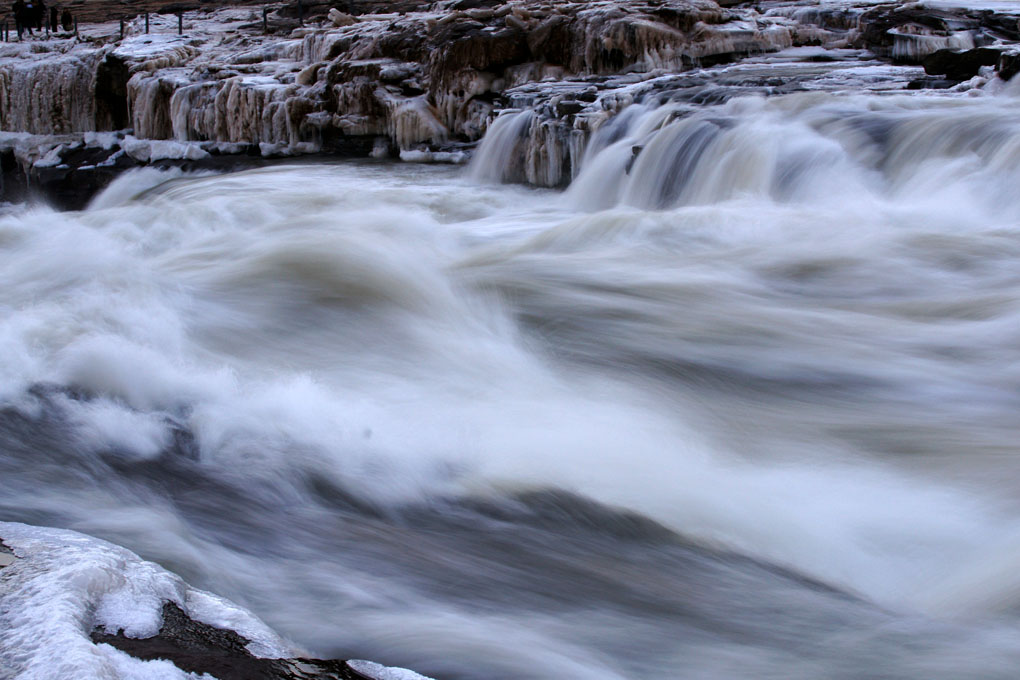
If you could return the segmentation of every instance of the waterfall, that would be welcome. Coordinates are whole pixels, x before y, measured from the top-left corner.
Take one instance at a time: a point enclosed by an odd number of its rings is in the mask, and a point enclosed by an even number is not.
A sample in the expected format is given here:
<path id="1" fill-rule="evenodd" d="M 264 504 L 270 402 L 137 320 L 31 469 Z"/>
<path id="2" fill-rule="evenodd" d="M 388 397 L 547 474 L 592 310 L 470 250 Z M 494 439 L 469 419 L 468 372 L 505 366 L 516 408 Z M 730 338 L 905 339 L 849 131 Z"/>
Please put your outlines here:
<path id="1" fill-rule="evenodd" d="M 513 180 L 522 176 L 529 152 L 528 135 L 530 128 L 535 120 L 535 115 L 531 110 L 519 111 L 510 110 L 503 113 L 493 121 L 477 150 L 471 166 L 471 176 L 478 181 L 500 182 Z"/>
<path id="2" fill-rule="evenodd" d="M 740 97 L 717 106 L 699 107 L 674 103 L 633 105 L 598 129 L 582 152 L 584 161 L 567 193 L 576 206 L 595 211 L 618 204 L 650 209 L 710 204 L 750 197 L 782 202 L 833 202 L 893 198 L 917 200 L 950 192 L 964 193 L 983 206 L 1016 205 L 1019 199 L 1011 188 L 1020 180 L 1020 125 L 1013 114 L 1014 98 L 987 96 L 964 103 L 955 99 L 900 95 L 881 98 L 814 93 L 772 97 Z M 521 169 L 546 146 L 527 133 L 539 124 L 533 111 L 507 113 L 496 121 L 477 152 L 472 169 L 474 178 L 492 181 L 521 181 Z"/>

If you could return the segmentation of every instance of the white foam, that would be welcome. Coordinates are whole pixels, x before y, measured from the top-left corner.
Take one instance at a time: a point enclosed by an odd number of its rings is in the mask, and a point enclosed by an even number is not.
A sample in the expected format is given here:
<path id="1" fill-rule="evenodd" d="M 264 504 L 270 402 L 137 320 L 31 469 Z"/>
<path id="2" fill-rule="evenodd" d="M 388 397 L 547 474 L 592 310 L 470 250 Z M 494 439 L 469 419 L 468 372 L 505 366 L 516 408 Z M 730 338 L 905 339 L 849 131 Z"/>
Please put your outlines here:
<path id="1" fill-rule="evenodd" d="M 89 210 L 100 210 L 124 205 L 135 199 L 146 191 L 186 174 L 180 168 L 166 168 L 166 169 L 146 167 L 131 169 L 121 174 L 89 202 Z"/>
<path id="2" fill-rule="evenodd" d="M 406 669 L 393 667 L 387 667 L 374 662 L 361 660 L 352 660 L 348 662 L 354 670 L 376 680 L 432 680 L 427 677 Z"/>

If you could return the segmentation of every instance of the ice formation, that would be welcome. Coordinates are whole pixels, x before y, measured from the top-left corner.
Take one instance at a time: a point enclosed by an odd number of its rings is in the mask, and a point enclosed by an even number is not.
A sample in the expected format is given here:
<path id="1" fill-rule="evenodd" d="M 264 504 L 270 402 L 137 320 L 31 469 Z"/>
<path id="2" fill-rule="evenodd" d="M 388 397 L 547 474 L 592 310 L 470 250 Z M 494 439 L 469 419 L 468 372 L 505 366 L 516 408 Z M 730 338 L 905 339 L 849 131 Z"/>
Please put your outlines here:
<path id="1" fill-rule="evenodd" d="M 106 50 L 64 45 L 53 40 L 41 45 L 33 45 L 36 49 L 21 49 L 21 44 L 4 43 L 0 50 L 0 129 L 41 134 L 59 134 L 94 130 L 96 121 L 96 99 L 94 95 L 94 83 L 99 65 L 105 57 Z"/>

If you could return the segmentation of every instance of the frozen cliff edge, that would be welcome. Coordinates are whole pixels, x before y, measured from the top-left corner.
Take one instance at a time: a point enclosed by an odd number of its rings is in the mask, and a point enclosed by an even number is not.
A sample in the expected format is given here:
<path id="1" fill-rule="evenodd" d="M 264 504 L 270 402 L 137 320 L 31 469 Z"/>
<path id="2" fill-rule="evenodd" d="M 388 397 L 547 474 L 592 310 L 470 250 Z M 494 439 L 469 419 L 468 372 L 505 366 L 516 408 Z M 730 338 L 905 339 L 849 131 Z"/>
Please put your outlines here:
<path id="1" fill-rule="evenodd" d="M 21 680 L 94 677 L 112 680 L 179 680 L 215 677 L 219 680 L 429 680 L 409 670 L 386 667 L 371 662 L 310 659 L 273 632 L 254 615 L 220 597 L 190 587 L 177 576 L 123 548 L 76 532 L 0 522 L 0 667 L 0 677 Z"/>
<path id="2" fill-rule="evenodd" d="M 0 132 L 34 135 L 32 141 L 0 142 L 1 199 L 14 201 L 25 186 L 40 188 L 49 198 L 74 194 L 73 185 L 99 188 L 121 169 L 163 161 L 200 166 L 211 156 L 281 157 L 314 153 L 461 163 L 502 112 L 533 111 L 526 127 L 521 120 L 513 129 L 525 148 L 496 179 L 562 187 L 576 175 L 590 138 L 618 112 L 653 91 L 689 88 L 690 83 L 665 82 L 681 74 L 714 74 L 724 67 L 794 50 L 814 50 L 812 62 L 885 63 L 914 70 L 896 88 L 950 87 L 985 70 L 1009 79 L 1020 67 L 1020 10 L 1005 3 L 994 10 L 937 4 L 803 3 L 769 0 L 753 5 L 711 0 L 596 0 L 576 3 L 545 0 L 443 0 L 431 3 L 403 2 L 395 12 L 372 0 L 344 0 L 344 12 L 319 3 L 299 27 L 293 6 L 280 5 L 264 19 L 249 7 L 184 12 L 180 36 L 175 17 L 153 16 L 149 34 L 141 16 L 128 23 L 122 38 L 117 22 L 85 26 L 81 39 L 66 37 L 0 44 Z M 109 154 L 96 154 L 84 134 L 121 131 Z M 771 88 L 780 94 L 791 89 L 784 83 Z M 74 170 L 85 167 L 91 174 L 74 176 Z M 59 207 L 81 207 L 81 199 Z"/>

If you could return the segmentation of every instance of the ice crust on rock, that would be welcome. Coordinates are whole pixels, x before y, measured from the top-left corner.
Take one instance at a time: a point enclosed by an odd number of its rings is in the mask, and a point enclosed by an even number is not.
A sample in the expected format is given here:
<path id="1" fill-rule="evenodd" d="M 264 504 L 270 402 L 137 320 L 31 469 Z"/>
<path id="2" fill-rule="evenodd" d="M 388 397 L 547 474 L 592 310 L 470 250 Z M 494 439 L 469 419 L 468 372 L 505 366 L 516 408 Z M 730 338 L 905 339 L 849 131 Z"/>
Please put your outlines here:
<path id="1" fill-rule="evenodd" d="M 129 638 L 150 638 L 161 632 L 164 603 L 174 602 L 191 619 L 217 628 L 233 630 L 248 640 L 247 651 L 257 657 L 284 660 L 284 667 L 302 668 L 301 651 L 285 641 L 249 612 L 216 595 L 190 587 L 181 578 L 119 546 L 72 531 L 0 522 L 0 594 L 0 677 L 4 680 L 51 680 L 61 678 L 108 680 L 212 680 L 212 675 L 186 672 L 167 660 L 141 660 L 106 643 L 95 644 L 89 634 L 99 628 L 111 635 L 120 633 Z M 352 661 L 347 665 L 374 680 L 431 680 L 412 671 L 365 661 Z M 311 677 L 298 673 L 293 677 Z"/>
<path id="2" fill-rule="evenodd" d="M 51 680 L 55 678 L 102 678 L 106 680 L 190 680 L 200 677 L 183 671 L 167 661 L 140 661 L 107 645 L 94 645 L 88 632 L 99 626 L 113 633 L 122 630 L 128 637 L 148 637 L 158 633 L 161 623 L 160 614 L 163 601 L 174 601 L 194 619 L 217 627 L 234 629 L 251 642 L 247 649 L 257 656 L 276 658 L 295 655 L 295 650 L 250 613 L 217 596 L 192 588 L 177 576 L 123 548 L 76 532 L 0 522 L 0 537 L 19 559 L 0 572 L 0 667 L 4 678 L 23 680 Z"/>
<path id="3" fill-rule="evenodd" d="M 210 156 L 209 152 L 203 149 L 196 143 L 184 143 L 167 140 L 142 140 L 128 134 L 119 144 L 124 152 L 137 161 L 146 162 L 169 159 L 178 159 L 199 160 Z"/>
<path id="4" fill-rule="evenodd" d="M 139 35 L 130 36 L 121 41 L 111 53 L 113 57 L 118 58 L 126 62 L 134 62 L 136 68 L 150 70 L 178 65 L 189 60 L 198 54 L 198 50 L 190 44 L 191 39 L 186 36 L 151 33 Z"/>
<path id="5" fill-rule="evenodd" d="M 59 134 L 90 131 L 95 128 L 96 100 L 94 93 L 95 74 L 110 48 L 100 48 L 58 45 L 52 49 L 42 46 L 45 51 L 35 52 L 28 48 L 0 50 L 0 126 L 3 130 L 27 132 L 37 134 Z"/>

